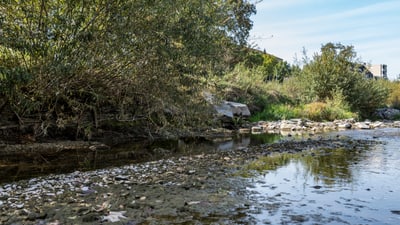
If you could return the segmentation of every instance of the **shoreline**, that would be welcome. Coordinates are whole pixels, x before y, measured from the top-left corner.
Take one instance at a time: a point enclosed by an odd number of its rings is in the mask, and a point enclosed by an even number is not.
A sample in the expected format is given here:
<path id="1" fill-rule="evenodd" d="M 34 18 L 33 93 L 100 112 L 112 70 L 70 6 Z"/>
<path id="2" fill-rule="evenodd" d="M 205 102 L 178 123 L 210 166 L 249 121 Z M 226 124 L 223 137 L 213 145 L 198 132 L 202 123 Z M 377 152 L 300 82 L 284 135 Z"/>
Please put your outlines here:
<path id="1" fill-rule="evenodd" d="M 214 218 L 216 222 L 223 222 L 228 214 L 232 220 L 242 213 L 248 210 L 251 203 L 246 199 L 247 193 L 243 191 L 248 184 L 245 178 L 237 175 L 246 165 L 260 157 L 278 153 L 297 153 L 320 148 L 334 149 L 339 148 L 357 149 L 361 152 L 364 148 L 377 142 L 373 140 L 355 140 L 336 136 L 324 139 L 317 138 L 298 141 L 286 141 L 206 154 L 171 157 L 159 160 L 83 172 L 79 171 L 65 174 L 43 176 L 0 185 L 0 223 L 5 224 L 23 223 L 28 225 L 41 223 L 64 224 L 92 224 L 99 221 L 105 224 L 122 221 L 126 224 L 133 221 L 137 224 L 153 222 L 196 222 L 206 221 L 212 215 L 222 215 Z M 243 218 L 244 222 L 252 223 L 252 218 Z"/>

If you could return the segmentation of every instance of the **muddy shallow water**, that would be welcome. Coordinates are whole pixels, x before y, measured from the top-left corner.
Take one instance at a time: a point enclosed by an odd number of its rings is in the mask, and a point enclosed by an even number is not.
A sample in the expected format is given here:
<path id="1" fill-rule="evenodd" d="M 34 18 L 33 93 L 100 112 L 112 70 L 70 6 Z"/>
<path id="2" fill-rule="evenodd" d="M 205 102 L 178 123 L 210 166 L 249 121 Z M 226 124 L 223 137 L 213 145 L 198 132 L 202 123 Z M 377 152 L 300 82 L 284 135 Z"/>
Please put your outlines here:
<path id="1" fill-rule="evenodd" d="M 93 170 L 85 172 L 76 171 L 71 173 L 49 175 L 0 184 L 0 224 L 187 224 L 400 224 L 400 218 L 400 129 L 386 129 L 362 131 L 353 130 L 312 137 L 291 137 L 294 141 L 279 141 L 272 144 L 262 144 L 271 140 L 271 136 L 266 137 L 258 136 L 256 141 L 245 138 L 241 141 L 225 142 L 216 146 L 199 145 L 209 150 L 189 150 L 194 146 L 187 146 L 177 155 L 173 155 L 171 146 L 158 146 L 152 149 L 164 155 L 163 159 Z M 276 141 L 276 135 L 272 140 Z"/>

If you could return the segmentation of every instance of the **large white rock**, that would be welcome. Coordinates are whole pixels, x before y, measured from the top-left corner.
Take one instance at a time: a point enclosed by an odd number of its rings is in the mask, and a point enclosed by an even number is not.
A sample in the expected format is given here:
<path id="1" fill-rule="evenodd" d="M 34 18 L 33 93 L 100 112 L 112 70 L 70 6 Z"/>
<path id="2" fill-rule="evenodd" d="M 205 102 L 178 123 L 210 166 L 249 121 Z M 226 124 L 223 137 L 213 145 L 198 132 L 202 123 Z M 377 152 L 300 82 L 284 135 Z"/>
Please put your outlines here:
<path id="1" fill-rule="evenodd" d="M 249 117 L 251 114 L 249 109 L 247 105 L 245 104 L 229 101 L 216 101 L 214 95 L 208 92 L 204 92 L 203 94 L 206 101 L 213 105 L 214 108 L 219 116 L 225 116 L 229 118 L 233 118 L 234 116 L 238 116 Z"/>
<path id="2" fill-rule="evenodd" d="M 224 101 L 223 105 L 224 104 L 228 105 L 231 109 L 232 112 L 234 116 L 240 116 L 249 117 L 251 114 L 247 105 L 245 104 L 234 102 L 228 101 Z"/>

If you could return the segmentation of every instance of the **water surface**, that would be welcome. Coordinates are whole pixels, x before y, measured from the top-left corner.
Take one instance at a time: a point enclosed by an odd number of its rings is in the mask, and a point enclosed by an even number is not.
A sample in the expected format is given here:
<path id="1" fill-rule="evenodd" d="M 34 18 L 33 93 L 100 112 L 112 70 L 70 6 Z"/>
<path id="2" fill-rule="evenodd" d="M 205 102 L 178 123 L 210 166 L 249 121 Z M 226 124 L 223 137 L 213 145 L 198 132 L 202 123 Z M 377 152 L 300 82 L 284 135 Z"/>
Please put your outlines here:
<path id="1" fill-rule="evenodd" d="M 384 129 L 380 130 L 360 131 L 346 131 L 329 135 L 339 135 L 343 138 L 351 137 L 358 139 L 373 139 L 383 142 L 368 149 L 361 150 L 357 149 L 320 150 L 312 151 L 295 156 L 288 160 L 283 162 L 278 169 L 262 171 L 262 175 L 257 176 L 253 184 L 248 189 L 251 193 L 250 198 L 258 203 L 253 206 L 251 215 L 255 217 L 259 224 L 400 224 L 400 129 Z"/>

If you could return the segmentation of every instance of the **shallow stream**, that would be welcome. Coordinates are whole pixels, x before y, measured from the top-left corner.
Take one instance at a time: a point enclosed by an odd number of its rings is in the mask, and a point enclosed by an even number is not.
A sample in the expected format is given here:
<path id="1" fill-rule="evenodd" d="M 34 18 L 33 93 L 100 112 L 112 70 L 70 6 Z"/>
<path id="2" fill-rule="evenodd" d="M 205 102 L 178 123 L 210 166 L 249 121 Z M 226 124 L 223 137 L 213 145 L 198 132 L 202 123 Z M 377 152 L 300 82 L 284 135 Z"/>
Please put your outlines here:
<path id="1" fill-rule="evenodd" d="M 342 136 L 360 139 L 372 139 L 384 142 L 363 151 L 348 149 L 327 150 L 323 149 L 304 153 L 300 156 L 292 156 L 274 170 L 268 170 L 254 179 L 254 186 L 247 188 L 252 193 L 250 197 L 259 203 L 253 207 L 256 212 L 252 214 L 260 224 L 375 224 L 400 224 L 400 129 L 382 129 L 384 130 L 350 131 L 336 133 Z"/>
<path id="2" fill-rule="evenodd" d="M 37 170 L 27 176 L 21 176 L 27 169 L 18 169 L 18 174 L 10 173 L 12 180 L 3 173 L 0 177 L 3 183 L 0 182 L 0 224 L 195 224 L 400 224 L 400 128 L 387 128 L 375 130 L 352 130 L 313 136 L 311 141 L 308 136 L 296 136 L 262 135 L 241 137 L 236 139 L 217 142 L 191 142 L 177 141 L 156 143 L 144 149 L 137 146 L 122 146 L 117 150 L 107 154 L 71 153 L 74 163 L 65 154 L 58 162 L 65 160 L 74 165 L 51 174 L 44 169 L 40 177 Z M 51 164 L 52 158 L 42 159 L 38 157 L 35 165 Z M 304 149 L 313 148 L 317 144 L 329 147 L 300 151 Z M 292 145 L 291 139 L 302 142 Z M 82 166 L 87 172 L 77 171 Z M 274 142 L 276 145 L 265 144 Z"/>

